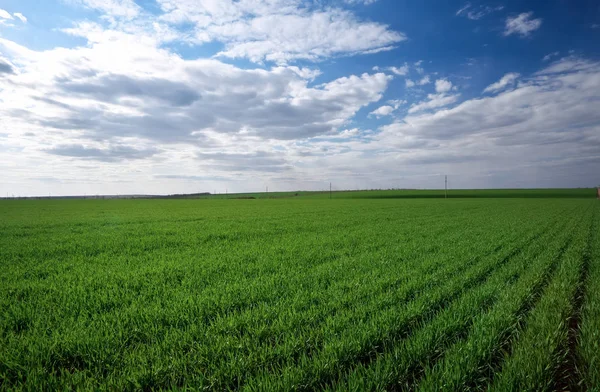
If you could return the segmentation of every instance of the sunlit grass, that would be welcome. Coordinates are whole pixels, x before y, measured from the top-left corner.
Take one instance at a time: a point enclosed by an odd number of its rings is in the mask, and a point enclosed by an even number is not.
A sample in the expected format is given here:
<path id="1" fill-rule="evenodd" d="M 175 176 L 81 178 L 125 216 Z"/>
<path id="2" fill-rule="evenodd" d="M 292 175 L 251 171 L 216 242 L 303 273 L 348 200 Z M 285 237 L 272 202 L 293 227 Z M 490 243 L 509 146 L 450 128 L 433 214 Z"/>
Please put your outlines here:
<path id="1" fill-rule="evenodd" d="M 598 385 L 598 280 L 598 236 L 599 202 L 590 198 L 504 198 L 426 199 L 383 197 L 365 199 L 358 194 L 346 199 L 303 196 L 263 200 L 7 200 L 0 203 L 0 389 L 197 389 L 298 390 L 483 389 L 489 386 L 530 390 L 557 385 L 573 360 L 581 370 L 578 380 L 590 388 Z M 580 311 L 575 345 L 569 343 L 570 320 Z M 583 301 L 572 301 L 580 293 Z"/>

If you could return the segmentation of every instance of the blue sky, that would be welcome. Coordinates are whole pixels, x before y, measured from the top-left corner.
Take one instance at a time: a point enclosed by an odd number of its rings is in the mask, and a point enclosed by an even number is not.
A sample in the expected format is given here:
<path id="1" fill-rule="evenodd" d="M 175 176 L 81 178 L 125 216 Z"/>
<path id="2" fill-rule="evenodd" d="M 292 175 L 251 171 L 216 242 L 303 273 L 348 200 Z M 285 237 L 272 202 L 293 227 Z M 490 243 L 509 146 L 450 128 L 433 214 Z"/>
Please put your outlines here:
<path id="1" fill-rule="evenodd" d="M 47 1 L 1 0 L 0 5 L 0 172 L 0 195 L 167 193 L 214 191 L 241 191 L 325 189 L 331 181 L 336 189 L 375 188 L 440 188 L 447 173 L 451 188 L 527 187 L 579 187 L 600 185 L 600 45 L 600 5 L 594 1 L 403 1 L 395 0 L 69 0 Z"/>

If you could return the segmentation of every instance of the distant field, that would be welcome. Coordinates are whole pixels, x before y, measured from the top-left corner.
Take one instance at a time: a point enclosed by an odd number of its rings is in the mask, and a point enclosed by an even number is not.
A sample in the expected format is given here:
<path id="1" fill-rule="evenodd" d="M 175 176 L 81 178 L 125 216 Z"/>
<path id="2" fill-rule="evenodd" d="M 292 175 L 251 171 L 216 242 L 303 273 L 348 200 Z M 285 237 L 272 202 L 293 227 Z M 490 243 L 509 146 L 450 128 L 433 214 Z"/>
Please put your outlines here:
<path id="1" fill-rule="evenodd" d="M 455 189 L 446 191 L 442 190 L 364 190 L 342 191 L 333 191 L 330 196 L 330 191 L 270 192 L 221 194 L 214 194 L 198 196 L 192 198 L 213 199 L 231 199 L 240 198 L 249 199 L 253 198 L 257 199 L 268 198 L 312 198 L 333 198 L 442 198 L 446 197 L 451 198 L 592 198 L 596 197 L 596 189 L 590 188 L 577 188 L 575 189 L 484 189 L 478 190 L 469 189 L 465 190 Z"/>
<path id="2" fill-rule="evenodd" d="M 592 189 L 573 190 L 507 190 L 449 191 L 450 200 L 437 199 L 444 191 L 338 192 L 328 201 L 328 194 L 308 193 L 264 200 L 0 200 L 0 390 L 94 390 L 186 389 L 267 391 L 274 390 L 493 390 L 497 391 L 582 390 L 600 388 L 600 206 Z"/>

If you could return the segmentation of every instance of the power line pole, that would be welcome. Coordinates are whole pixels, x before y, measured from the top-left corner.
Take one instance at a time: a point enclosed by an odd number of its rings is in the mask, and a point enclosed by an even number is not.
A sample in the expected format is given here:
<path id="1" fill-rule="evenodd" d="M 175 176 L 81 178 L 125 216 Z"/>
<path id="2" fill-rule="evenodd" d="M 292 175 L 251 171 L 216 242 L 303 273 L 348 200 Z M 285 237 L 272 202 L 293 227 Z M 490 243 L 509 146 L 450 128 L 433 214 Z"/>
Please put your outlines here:
<path id="1" fill-rule="evenodd" d="M 445 175 L 445 198 L 447 198 L 447 175 Z"/>

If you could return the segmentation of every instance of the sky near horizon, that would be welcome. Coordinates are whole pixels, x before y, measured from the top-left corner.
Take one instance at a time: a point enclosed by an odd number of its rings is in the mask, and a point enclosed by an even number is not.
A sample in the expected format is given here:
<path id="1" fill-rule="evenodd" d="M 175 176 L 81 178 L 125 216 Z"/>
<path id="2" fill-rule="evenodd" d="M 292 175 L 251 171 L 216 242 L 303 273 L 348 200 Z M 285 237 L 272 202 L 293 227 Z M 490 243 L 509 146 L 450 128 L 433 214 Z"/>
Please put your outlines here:
<path id="1" fill-rule="evenodd" d="M 589 187 L 600 185 L 600 3 L 592 0 L 502 1 L 311 0 L 0 0 L 0 196 L 225 192 L 305 190 L 340 189 L 399 188 L 442 188 L 447 173 L 450 188 Z"/>

